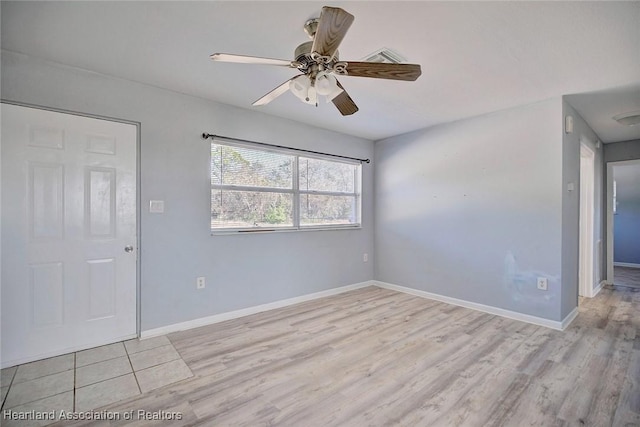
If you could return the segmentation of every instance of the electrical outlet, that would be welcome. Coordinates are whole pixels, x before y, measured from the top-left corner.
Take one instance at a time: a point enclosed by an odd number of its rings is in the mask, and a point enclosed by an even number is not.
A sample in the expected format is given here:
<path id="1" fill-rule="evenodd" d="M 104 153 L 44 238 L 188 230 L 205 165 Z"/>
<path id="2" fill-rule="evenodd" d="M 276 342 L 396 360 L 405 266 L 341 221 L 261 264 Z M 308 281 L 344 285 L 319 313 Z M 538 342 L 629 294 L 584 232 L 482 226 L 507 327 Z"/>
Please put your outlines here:
<path id="1" fill-rule="evenodd" d="M 542 277 L 538 277 L 537 280 L 537 288 L 540 290 L 548 290 L 548 283 L 547 278 Z"/>
<path id="2" fill-rule="evenodd" d="M 368 262 L 368 255 L 369 254 L 365 253 L 363 255 L 363 262 L 366 262 L 364 263 Z"/>
<path id="3" fill-rule="evenodd" d="M 197 277 L 196 282 L 197 289 L 204 289 L 206 285 L 205 278 L 206 277 Z"/>

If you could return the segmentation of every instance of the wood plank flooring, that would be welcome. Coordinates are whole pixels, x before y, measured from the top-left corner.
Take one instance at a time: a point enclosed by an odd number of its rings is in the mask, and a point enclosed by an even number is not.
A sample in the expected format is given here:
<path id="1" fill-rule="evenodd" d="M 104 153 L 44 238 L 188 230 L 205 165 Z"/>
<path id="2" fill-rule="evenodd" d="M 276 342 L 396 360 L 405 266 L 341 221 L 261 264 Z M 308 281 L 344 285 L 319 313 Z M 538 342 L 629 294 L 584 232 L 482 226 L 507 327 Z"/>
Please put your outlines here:
<path id="1" fill-rule="evenodd" d="M 624 286 L 629 287 L 640 288 L 640 268 L 625 267 L 619 266 L 614 266 L 614 284 L 617 286 Z"/>
<path id="2" fill-rule="evenodd" d="M 113 411 L 181 411 L 182 421 L 165 421 L 165 425 L 214 426 L 581 426 L 640 426 L 640 291 L 604 289 L 596 298 L 581 301 L 580 314 L 566 331 L 561 332 L 375 287 L 367 288 L 171 335 L 169 339 L 193 372 L 194 377 L 102 409 Z M 135 425 L 158 425 L 158 421 L 137 421 Z M 125 425 L 124 420 L 96 425 Z"/>

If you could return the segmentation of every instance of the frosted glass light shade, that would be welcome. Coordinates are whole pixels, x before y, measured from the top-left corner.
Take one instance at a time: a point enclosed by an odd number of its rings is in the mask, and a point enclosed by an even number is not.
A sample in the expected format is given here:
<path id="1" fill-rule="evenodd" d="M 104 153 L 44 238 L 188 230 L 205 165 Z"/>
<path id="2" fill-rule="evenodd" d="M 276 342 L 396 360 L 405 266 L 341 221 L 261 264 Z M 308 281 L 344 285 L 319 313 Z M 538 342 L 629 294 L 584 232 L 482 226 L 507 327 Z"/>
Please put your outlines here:
<path id="1" fill-rule="evenodd" d="M 292 93 L 297 97 L 303 101 L 307 97 L 308 91 L 311 85 L 310 79 L 304 75 L 300 75 L 290 80 L 289 87 Z"/>
<path id="2" fill-rule="evenodd" d="M 289 83 L 289 87 L 292 93 L 302 101 L 311 105 L 317 105 L 317 97 L 316 90 L 312 84 L 310 78 L 305 75 L 301 75 L 292 79 Z"/>
<path id="3" fill-rule="evenodd" d="M 325 96 L 327 101 L 328 102 L 332 100 L 343 91 L 338 85 L 335 77 L 331 74 L 324 72 L 319 72 L 316 77 L 315 85 L 318 94 Z"/>

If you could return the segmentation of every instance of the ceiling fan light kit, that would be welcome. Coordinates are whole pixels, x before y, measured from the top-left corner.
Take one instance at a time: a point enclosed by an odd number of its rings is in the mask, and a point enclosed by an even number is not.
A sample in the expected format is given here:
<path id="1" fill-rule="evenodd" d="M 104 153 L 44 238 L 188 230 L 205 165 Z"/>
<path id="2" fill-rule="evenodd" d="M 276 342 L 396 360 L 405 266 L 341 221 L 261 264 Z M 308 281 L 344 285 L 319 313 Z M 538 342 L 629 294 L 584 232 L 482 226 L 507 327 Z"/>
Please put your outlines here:
<path id="1" fill-rule="evenodd" d="M 344 91 L 344 90 L 337 85 L 337 79 L 331 74 L 323 71 L 317 74 L 315 84 L 317 93 L 326 97 L 327 103 L 334 99 L 337 96 Z"/>
<path id="2" fill-rule="evenodd" d="M 313 105 L 317 105 L 317 94 L 315 89 L 312 85 L 310 80 L 305 75 L 301 75 L 293 78 L 289 81 L 289 90 L 298 98 L 304 102 Z"/>
<path id="3" fill-rule="evenodd" d="M 210 56 L 215 61 L 283 66 L 298 69 L 302 74 L 294 77 L 271 91 L 253 103 L 254 106 L 266 105 L 287 91 L 291 91 L 295 96 L 307 104 L 318 106 L 318 95 L 325 97 L 327 102 L 332 102 L 342 115 L 351 115 L 358 111 L 357 106 L 334 75 L 410 81 L 415 81 L 421 74 L 420 65 L 374 62 L 340 61 L 338 48 L 354 19 L 352 15 L 342 9 L 324 6 L 319 18 L 308 20 L 304 26 L 304 30 L 313 40 L 301 44 L 295 49 L 293 61 L 220 53 L 215 53 Z"/>

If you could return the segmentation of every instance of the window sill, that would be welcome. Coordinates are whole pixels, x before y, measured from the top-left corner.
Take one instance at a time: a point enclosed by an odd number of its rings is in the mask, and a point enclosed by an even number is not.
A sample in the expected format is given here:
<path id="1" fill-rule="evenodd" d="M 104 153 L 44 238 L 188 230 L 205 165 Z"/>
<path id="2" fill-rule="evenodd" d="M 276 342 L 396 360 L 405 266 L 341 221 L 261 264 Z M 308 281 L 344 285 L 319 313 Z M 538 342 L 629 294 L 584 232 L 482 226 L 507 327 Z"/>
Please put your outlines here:
<path id="1" fill-rule="evenodd" d="M 362 230 L 362 224 L 357 225 L 347 225 L 338 227 L 334 226 L 323 226 L 310 227 L 312 226 L 296 228 L 276 229 L 269 228 L 261 229 L 245 229 L 229 230 L 211 231 L 211 236 L 234 235 L 251 235 L 256 234 L 287 233 L 298 232 L 321 231 L 359 230 Z"/>

